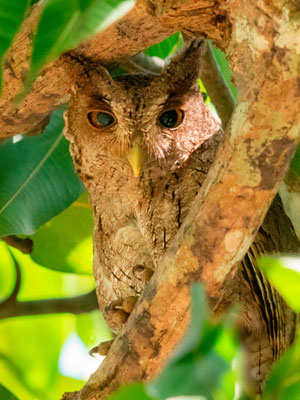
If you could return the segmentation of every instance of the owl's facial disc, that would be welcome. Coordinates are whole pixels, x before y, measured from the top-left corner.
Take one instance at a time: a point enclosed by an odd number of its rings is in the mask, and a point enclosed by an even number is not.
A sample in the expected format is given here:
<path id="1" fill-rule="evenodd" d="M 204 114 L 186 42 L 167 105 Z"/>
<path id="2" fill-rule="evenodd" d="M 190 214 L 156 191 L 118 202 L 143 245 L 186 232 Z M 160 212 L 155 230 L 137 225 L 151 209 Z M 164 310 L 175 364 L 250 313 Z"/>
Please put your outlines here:
<path id="1" fill-rule="evenodd" d="M 147 139 L 147 132 L 138 129 L 129 140 L 120 155 L 123 158 L 128 161 L 132 169 L 134 177 L 138 177 L 144 165 L 146 165 L 149 159 L 151 153 L 157 157 L 157 148 L 153 151 L 152 147 L 155 146 L 155 142 L 151 145 L 151 139 Z M 89 110 L 87 114 L 87 118 L 90 125 L 106 134 L 118 135 L 118 120 L 113 111 L 110 105 L 101 102 L 97 108 Z M 176 106 L 170 107 L 170 104 L 164 107 L 158 114 L 156 118 L 153 122 L 159 127 L 161 131 L 168 135 L 174 130 L 176 130 L 182 123 L 184 119 L 184 112 L 181 108 Z M 159 157 L 164 158 L 163 152 Z"/>

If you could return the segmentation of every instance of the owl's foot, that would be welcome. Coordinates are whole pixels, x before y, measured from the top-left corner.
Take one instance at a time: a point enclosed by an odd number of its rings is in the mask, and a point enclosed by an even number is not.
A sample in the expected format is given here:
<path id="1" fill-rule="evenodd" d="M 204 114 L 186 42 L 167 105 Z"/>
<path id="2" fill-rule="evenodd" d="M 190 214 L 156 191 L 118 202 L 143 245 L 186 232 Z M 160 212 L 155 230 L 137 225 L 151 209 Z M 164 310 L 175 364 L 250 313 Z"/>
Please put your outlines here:
<path id="1" fill-rule="evenodd" d="M 114 340 L 115 339 L 103 342 L 102 342 L 97 346 L 93 347 L 89 352 L 89 355 L 94 356 L 94 354 L 98 354 L 102 356 L 106 356 L 111 346 L 114 341 Z"/>
<path id="2" fill-rule="evenodd" d="M 115 301 L 112 302 L 105 310 L 109 315 L 110 313 L 110 318 L 114 324 L 118 326 L 122 326 L 127 320 L 135 305 L 137 301 L 138 297 L 134 296 L 131 296 L 124 299 L 119 299 Z"/>

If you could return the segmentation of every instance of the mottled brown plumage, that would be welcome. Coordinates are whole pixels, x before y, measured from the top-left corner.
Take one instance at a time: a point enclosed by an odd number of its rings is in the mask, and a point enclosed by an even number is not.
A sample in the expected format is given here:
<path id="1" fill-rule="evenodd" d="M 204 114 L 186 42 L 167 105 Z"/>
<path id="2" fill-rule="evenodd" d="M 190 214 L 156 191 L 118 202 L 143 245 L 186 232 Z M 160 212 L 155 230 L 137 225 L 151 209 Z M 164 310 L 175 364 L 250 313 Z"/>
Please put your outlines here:
<path id="1" fill-rule="evenodd" d="M 118 332 L 135 302 L 181 225 L 210 168 L 223 135 L 222 130 L 204 103 L 197 82 L 200 71 L 203 42 L 195 41 L 180 54 L 176 56 L 159 76 L 151 74 L 132 74 L 111 78 L 104 68 L 91 65 L 74 89 L 66 118 L 66 134 L 77 171 L 88 189 L 94 217 L 94 273 L 99 304 L 112 331 Z M 294 316 L 277 293 L 257 270 L 255 258 L 258 254 L 277 249 L 261 229 L 254 244 L 241 264 L 237 278 L 237 291 L 224 294 L 224 303 L 214 305 L 216 314 L 236 300 L 242 305 L 240 327 L 250 359 L 250 382 L 256 390 L 273 360 L 277 358 L 293 339 L 295 327 Z M 162 125 L 161 115 L 175 109 L 165 117 L 178 119 L 177 124 L 171 128 Z M 285 223 L 291 224 L 286 216 Z"/>

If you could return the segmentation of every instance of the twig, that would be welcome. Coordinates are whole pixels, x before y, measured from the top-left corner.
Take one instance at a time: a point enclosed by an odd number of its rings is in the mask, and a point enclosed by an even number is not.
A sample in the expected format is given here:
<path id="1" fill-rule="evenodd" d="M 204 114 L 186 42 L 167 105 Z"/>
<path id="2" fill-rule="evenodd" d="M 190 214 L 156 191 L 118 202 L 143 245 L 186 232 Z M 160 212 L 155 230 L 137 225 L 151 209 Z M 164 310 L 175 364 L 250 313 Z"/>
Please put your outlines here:
<path id="1" fill-rule="evenodd" d="M 6 310 L 10 309 L 16 302 L 16 299 L 20 289 L 21 283 L 21 271 L 19 265 L 14 257 L 12 253 L 11 254 L 11 255 L 14 261 L 14 263 L 16 274 L 16 279 L 15 284 L 13 290 L 9 296 L 5 300 L 0 303 L 0 315 L 1 313 L 1 309 Z"/>
<path id="2" fill-rule="evenodd" d="M 19 265 L 11 253 L 14 262 L 16 273 L 16 280 L 14 288 L 12 292 L 5 300 L 0 303 L 0 319 L 16 317 L 20 316 L 39 315 L 57 313 L 71 313 L 75 315 L 92 311 L 98 309 L 98 305 L 95 290 L 85 294 L 68 298 L 57 298 L 32 301 L 23 301 L 21 302 L 17 301 L 17 296 L 19 292 L 21 284 L 21 271 Z"/>

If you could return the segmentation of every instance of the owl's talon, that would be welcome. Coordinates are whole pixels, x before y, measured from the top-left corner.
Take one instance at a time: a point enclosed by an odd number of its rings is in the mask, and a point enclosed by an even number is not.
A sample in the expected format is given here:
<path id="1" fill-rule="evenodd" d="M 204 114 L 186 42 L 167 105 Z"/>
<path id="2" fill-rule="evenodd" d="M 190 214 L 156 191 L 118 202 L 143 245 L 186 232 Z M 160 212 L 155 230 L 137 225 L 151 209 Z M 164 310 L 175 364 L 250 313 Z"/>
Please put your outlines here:
<path id="1" fill-rule="evenodd" d="M 131 296 L 129 297 L 128 297 L 123 300 L 122 307 L 125 312 L 129 314 L 133 311 L 135 305 L 138 299 L 138 297 L 136 296 Z"/>
<path id="2" fill-rule="evenodd" d="M 127 320 L 129 316 L 124 310 L 120 309 L 115 309 L 117 310 L 113 310 L 111 318 L 113 322 L 114 323 L 118 325 L 123 325 Z"/>
<path id="3" fill-rule="evenodd" d="M 153 270 L 147 267 L 138 264 L 133 267 L 133 275 L 137 278 L 143 281 L 149 281 L 152 276 L 154 272 Z"/>
<path id="4" fill-rule="evenodd" d="M 137 301 L 138 297 L 134 296 L 130 296 L 124 299 L 120 299 L 113 301 L 110 305 L 106 307 L 105 311 L 111 315 L 111 319 L 114 324 L 119 325 L 119 326 L 124 324 L 127 320 L 135 305 Z"/>
<path id="5" fill-rule="evenodd" d="M 93 347 L 89 352 L 89 356 L 90 355 L 94 357 L 94 354 L 98 354 L 102 356 L 106 356 L 114 340 L 110 340 L 108 341 L 102 342 L 97 346 Z"/>

